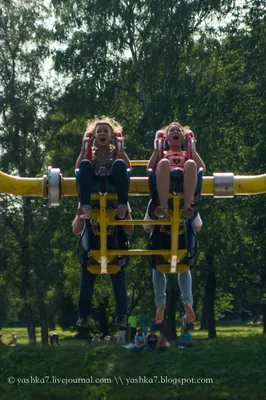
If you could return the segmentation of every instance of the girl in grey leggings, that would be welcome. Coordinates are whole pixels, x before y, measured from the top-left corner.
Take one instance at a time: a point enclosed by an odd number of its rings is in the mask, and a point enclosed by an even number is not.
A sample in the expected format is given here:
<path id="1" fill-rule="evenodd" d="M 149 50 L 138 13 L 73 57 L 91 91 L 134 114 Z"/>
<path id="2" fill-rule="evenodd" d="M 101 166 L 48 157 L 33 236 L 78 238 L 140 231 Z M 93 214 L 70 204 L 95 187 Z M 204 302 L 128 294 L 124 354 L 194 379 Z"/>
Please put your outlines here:
<path id="1" fill-rule="evenodd" d="M 153 282 L 155 297 L 155 302 L 157 310 L 156 315 L 155 322 L 158 324 L 162 323 L 164 319 L 164 315 L 166 300 L 166 288 L 167 284 L 166 275 L 157 270 L 153 269 Z M 193 309 L 192 283 L 191 273 L 189 269 L 187 272 L 177 274 L 178 283 L 180 290 L 185 311 L 186 316 L 186 320 L 193 323 L 195 320 L 195 315 Z"/>
<path id="2" fill-rule="evenodd" d="M 192 283 L 192 279 L 190 270 L 186 271 L 187 272 L 177 274 L 177 278 L 185 311 L 185 317 L 188 322 L 195 323 L 195 315 L 193 309 Z M 153 269 L 153 282 L 155 297 L 155 302 L 157 310 L 156 314 L 155 323 L 160 324 L 164 321 L 164 314 L 166 302 L 166 288 L 167 284 L 166 275 L 157 270 Z M 199 214 L 199 212 L 196 217 L 192 222 L 192 224 L 196 232 L 200 231 L 203 223 Z M 147 233 L 152 229 L 152 225 L 143 225 Z M 145 220 L 150 219 L 146 211 Z"/>

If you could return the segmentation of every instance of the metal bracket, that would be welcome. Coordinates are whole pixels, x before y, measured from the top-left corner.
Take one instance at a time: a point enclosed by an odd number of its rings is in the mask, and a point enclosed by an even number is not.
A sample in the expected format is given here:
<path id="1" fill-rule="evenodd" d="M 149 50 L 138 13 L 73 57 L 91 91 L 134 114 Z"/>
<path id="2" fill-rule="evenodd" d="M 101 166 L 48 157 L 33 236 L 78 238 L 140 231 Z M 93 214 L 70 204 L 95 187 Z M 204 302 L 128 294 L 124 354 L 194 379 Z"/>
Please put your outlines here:
<path id="1" fill-rule="evenodd" d="M 214 179 L 214 198 L 222 198 L 226 197 L 229 198 L 233 198 L 234 196 L 234 174 L 230 172 L 228 173 L 213 173 Z"/>
<path id="2" fill-rule="evenodd" d="M 52 168 L 50 165 L 48 168 L 48 177 L 47 181 L 48 189 L 48 198 L 49 206 L 54 207 L 58 206 L 60 205 L 61 195 L 61 176 L 60 169 L 58 168 Z"/>

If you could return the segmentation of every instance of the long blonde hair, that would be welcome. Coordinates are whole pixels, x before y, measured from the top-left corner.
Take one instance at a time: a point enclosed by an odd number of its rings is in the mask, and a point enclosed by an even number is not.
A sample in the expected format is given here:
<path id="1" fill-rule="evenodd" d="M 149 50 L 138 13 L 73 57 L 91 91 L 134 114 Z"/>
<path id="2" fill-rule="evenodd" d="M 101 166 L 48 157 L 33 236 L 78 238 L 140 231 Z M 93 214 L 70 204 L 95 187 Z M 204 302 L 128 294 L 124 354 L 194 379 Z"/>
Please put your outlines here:
<path id="1" fill-rule="evenodd" d="M 113 137 L 118 131 L 121 131 L 122 133 L 122 126 L 113 118 L 105 116 L 101 116 L 99 117 L 95 117 L 92 119 L 87 120 L 87 131 L 92 132 L 93 136 L 95 133 L 96 127 L 101 124 L 105 124 L 109 126 L 111 129 Z"/>

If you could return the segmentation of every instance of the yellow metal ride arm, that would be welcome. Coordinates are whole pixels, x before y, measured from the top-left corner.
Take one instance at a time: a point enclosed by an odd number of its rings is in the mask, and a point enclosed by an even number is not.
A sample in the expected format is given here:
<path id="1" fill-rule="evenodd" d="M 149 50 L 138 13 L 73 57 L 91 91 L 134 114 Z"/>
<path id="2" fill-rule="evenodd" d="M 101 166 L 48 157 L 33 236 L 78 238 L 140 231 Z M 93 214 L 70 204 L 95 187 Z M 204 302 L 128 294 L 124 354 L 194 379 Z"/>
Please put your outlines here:
<path id="1" fill-rule="evenodd" d="M 58 206 L 62 197 L 67 196 L 77 196 L 76 182 L 76 178 L 64 178 L 61 174 L 59 169 L 49 167 L 47 176 L 40 178 L 22 178 L 8 175 L 0 171 L 0 192 L 23 196 L 35 196 L 42 197 L 49 200 L 51 206 Z M 213 196 L 219 198 L 227 197 L 228 198 L 237 195 L 250 195 L 266 193 L 266 174 L 255 176 L 248 176 L 240 175 L 236 176 L 232 173 L 214 173 L 213 176 L 203 177 L 202 195 Z M 114 211 L 106 208 L 106 201 L 110 199 L 116 199 L 118 195 L 109 193 L 104 195 L 96 194 L 92 194 L 91 198 L 100 200 L 100 210 L 92 210 L 92 215 L 100 225 L 100 250 L 92 250 L 91 252 L 94 258 L 98 260 L 100 267 L 89 267 L 88 269 L 94 273 L 115 273 L 119 270 L 119 266 L 113 266 L 109 264 L 112 258 L 117 255 L 117 250 L 107 250 L 107 227 L 114 225 L 150 225 L 151 221 L 138 220 L 126 221 L 113 221 Z M 139 249 L 119 250 L 119 255 L 163 255 L 171 265 L 166 264 L 158 267 L 161 272 L 169 272 L 173 273 L 186 271 L 189 267 L 181 263 L 187 251 L 178 248 L 179 229 L 181 216 L 180 200 L 180 196 L 169 194 L 169 198 L 173 198 L 173 211 L 169 211 L 169 220 L 162 220 L 152 221 L 152 225 L 171 225 L 171 250 L 145 250 Z M 130 177 L 129 196 L 150 196 L 148 177 Z M 135 160 L 131 161 L 132 166 L 147 166 L 147 160 Z"/>
<path id="2" fill-rule="evenodd" d="M 246 175 L 235 175 L 232 173 L 214 173 L 213 176 L 204 176 L 201 194 L 206 196 L 223 197 L 233 197 L 236 195 L 253 195 L 266 193 L 266 174 L 244 176 Z M 23 178 L 6 174 L 0 171 L 0 192 L 23 196 L 41 197 L 46 198 L 49 196 L 49 176 L 44 176 L 41 178 Z M 77 196 L 76 179 L 72 178 L 63 177 L 58 169 L 51 168 L 51 172 L 56 172 L 61 190 L 61 197 L 68 196 Z M 134 196 L 143 195 L 150 195 L 147 177 L 130 177 L 130 183 L 129 194 Z M 131 161 L 132 166 L 147 165 L 147 160 L 141 160 L 139 161 Z M 115 195 L 110 194 L 107 198 L 114 199 Z M 96 194 L 93 199 L 100 198 Z"/>

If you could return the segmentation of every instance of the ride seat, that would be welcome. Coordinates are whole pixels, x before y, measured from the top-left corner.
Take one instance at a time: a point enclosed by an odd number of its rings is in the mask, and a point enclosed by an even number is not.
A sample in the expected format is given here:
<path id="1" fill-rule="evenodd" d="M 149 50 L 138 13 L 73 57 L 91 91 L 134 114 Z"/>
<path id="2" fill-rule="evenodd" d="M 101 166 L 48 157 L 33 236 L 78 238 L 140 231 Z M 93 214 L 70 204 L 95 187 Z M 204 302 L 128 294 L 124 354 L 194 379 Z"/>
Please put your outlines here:
<path id="1" fill-rule="evenodd" d="M 92 266 L 98 266 L 99 262 L 92 255 L 90 250 L 100 250 L 100 235 L 99 237 L 100 226 L 93 217 L 90 219 L 84 219 L 83 221 L 84 225 L 78 245 L 78 258 L 81 265 L 85 268 Z M 114 226 L 113 228 L 107 230 L 107 250 L 129 250 L 129 242 L 126 234 L 122 226 Z M 98 174 L 99 179 L 96 180 L 92 186 L 92 193 L 99 193 L 102 195 L 106 193 L 116 193 L 116 187 L 109 182 L 107 171 L 105 167 L 100 167 Z M 110 261 L 109 265 L 118 265 L 121 269 L 126 267 L 130 257 L 126 255 L 117 255 Z M 117 200 L 107 200 L 106 205 L 106 209 L 117 209 Z M 99 201 L 91 201 L 92 209 L 99 209 Z M 79 169 L 75 170 L 78 191 L 79 189 Z M 127 169 L 128 181 L 130 178 L 130 169 Z"/>

